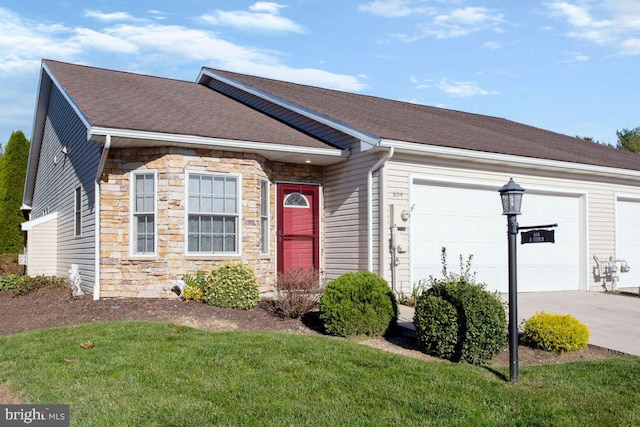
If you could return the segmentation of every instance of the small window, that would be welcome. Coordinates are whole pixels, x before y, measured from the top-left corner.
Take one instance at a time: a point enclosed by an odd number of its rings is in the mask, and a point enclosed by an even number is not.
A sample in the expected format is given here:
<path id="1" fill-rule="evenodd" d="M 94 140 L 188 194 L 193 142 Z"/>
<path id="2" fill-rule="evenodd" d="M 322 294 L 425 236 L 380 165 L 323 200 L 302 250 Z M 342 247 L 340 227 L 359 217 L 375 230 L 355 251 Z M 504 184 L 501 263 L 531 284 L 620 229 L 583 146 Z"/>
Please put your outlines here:
<path id="1" fill-rule="evenodd" d="M 260 189 L 260 204 L 261 226 L 261 254 L 269 254 L 269 196 L 268 192 L 269 188 L 269 182 L 262 179 Z"/>
<path id="2" fill-rule="evenodd" d="M 188 181 L 188 205 L 187 252 L 192 253 L 212 254 L 219 253 L 238 253 L 239 203 L 239 180 L 237 176 L 198 174 L 189 174 Z"/>
<path id="3" fill-rule="evenodd" d="M 155 172 L 133 173 L 133 197 L 132 201 L 133 209 L 133 236 L 132 241 L 134 254 L 147 255 L 155 253 L 155 240 L 156 235 L 155 226 L 156 223 L 155 218 L 156 191 L 155 176 Z"/>
<path id="4" fill-rule="evenodd" d="M 309 208 L 309 203 L 307 198 L 303 194 L 296 192 L 287 195 L 283 203 L 285 207 L 304 208 Z"/>
<path id="5" fill-rule="evenodd" d="M 74 234 L 76 237 L 80 237 L 82 233 L 82 186 L 75 188 L 74 203 Z"/>

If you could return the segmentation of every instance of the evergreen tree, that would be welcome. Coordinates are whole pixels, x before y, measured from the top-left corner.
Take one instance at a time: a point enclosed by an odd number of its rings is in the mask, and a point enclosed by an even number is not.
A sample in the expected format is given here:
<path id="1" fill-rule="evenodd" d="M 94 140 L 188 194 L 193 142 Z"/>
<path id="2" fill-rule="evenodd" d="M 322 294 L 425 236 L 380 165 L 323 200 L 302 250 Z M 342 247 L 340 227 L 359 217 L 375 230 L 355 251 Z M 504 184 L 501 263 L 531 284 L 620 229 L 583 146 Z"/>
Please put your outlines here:
<path id="1" fill-rule="evenodd" d="M 22 253 L 24 246 L 24 235 L 19 225 L 25 220 L 21 211 L 22 200 L 29 150 L 29 142 L 22 131 L 13 131 L 0 160 L 0 254 L 7 253 Z"/>
<path id="2" fill-rule="evenodd" d="M 636 153 L 640 152 L 640 127 L 636 127 L 635 129 L 625 129 L 616 132 L 618 139 L 618 148 Z"/>

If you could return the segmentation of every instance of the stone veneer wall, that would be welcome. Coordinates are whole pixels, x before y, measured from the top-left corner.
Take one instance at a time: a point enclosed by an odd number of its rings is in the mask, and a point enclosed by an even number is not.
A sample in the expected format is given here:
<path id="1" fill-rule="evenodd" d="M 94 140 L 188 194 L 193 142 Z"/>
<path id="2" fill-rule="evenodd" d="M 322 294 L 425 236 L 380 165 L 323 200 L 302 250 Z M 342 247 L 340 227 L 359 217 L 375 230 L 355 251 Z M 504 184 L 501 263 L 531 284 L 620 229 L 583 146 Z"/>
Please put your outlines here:
<path id="1" fill-rule="evenodd" d="M 193 274 L 199 270 L 207 271 L 230 260 L 245 262 L 254 268 L 261 292 L 272 291 L 276 275 L 275 207 L 276 199 L 276 183 L 281 181 L 323 184 L 323 167 L 272 162 L 257 155 L 213 150 L 163 147 L 156 148 L 111 149 L 101 182 L 100 225 L 101 229 L 100 274 L 101 297 L 175 297 L 170 290 L 174 281 L 186 274 Z M 240 174 L 242 183 L 241 256 L 185 256 L 185 183 L 186 171 L 197 171 Z M 157 174 L 157 257 L 130 256 L 130 171 L 155 170 Z M 260 254 L 260 181 L 266 178 L 270 183 L 270 244 L 268 256 Z"/>

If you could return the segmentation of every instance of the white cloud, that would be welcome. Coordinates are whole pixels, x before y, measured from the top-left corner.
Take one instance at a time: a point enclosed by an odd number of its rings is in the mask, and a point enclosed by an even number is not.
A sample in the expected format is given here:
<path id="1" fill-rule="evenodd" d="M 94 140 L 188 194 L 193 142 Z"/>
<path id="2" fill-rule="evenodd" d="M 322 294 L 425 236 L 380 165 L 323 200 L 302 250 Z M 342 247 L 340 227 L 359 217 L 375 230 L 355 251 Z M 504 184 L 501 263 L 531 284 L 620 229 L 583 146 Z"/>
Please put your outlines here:
<path id="1" fill-rule="evenodd" d="M 247 31 L 287 32 L 304 33 L 306 29 L 289 19 L 279 15 L 280 9 L 286 6 L 269 2 L 257 2 L 249 8 L 251 11 L 229 11 L 217 10 L 210 14 L 205 14 L 201 16 L 201 20 L 214 25 L 227 26 L 236 28 Z"/>
<path id="2" fill-rule="evenodd" d="M 126 12 L 120 12 L 104 13 L 98 10 L 84 10 L 84 16 L 87 17 L 94 18 L 100 21 L 104 22 L 129 21 L 133 21 L 138 20 L 130 14 Z"/>
<path id="3" fill-rule="evenodd" d="M 443 78 L 437 85 L 437 88 L 453 97 L 487 96 L 490 95 L 499 95 L 499 92 L 482 89 L 476 82 L 454 81 L 449 81 Z"/>
<path id="4" fill-rule="evenodd" d="M 433 36 L 440 39 L 459 37 L 484 30 L 490 29 L 496 31 L 500 31 L 500 24 L 504 22 L 504 15 L 482 7 L 466 7 L 461 9 L 457 9 L 447 14 L 440 14 L 434 17 L 432 21 L 421 24 L 420 29 L 424 35 Z"/>
<path id="5" fill-rule="evenodd" d="M 640 38 L 631 38 L 621 42 L 620 48 L 622 53 L 630 55 L 640 55 Z"/>
<path id="6" fill-rule="evenodd" d="M 430 17 L 428 21 L 424 21 L 417 25 L 415 33 L 400 33 L 390 34 L 393 38 L 408 42 L 413 42 L 428 37 L 434 37 L 438 39 L 443 39 L 467 36 L 473 33 L 487 30 L 497 32 L 502 32 L 501 26 L 504 22 L 504 14 L 493 10 L 482 7 L 464 7 L 446 11 L 442 8 L 435 12 L 435 9 L 431 9 Z"/>
<path id="7" fill-rule="evenodd" d="M 143 63 L 152 68 L 154 63 L 166 63 L 169 58 L 175 67 L 185 63 L 190 67 L 197 67 L 191 72 L 195 75 L 201 65 L 223 68 L 233 71 L 261 74 L 269 77 L 349 91 L 360 91 L 367 87 L 362 81 L 366 76 L 352 76 L 311 68 L 300 69 L 289 67 L 281 63 L 277 53 L 240 45 L 221 38 L 212 32 L 175 25 L 151 24 L 122 24 L 102 29 L 95 29 L 83 27 L 70 28 L 60 24 L 44 24 L 24 19 L 18 15 L 6 9 L 0 8 L 0 26 L 4 31 L 0 33 L 0 75 L 18 75 L 26 71 L 36 72 L 42 58 L 85 63 L 90 55 L 102 52 L 135 55 L 131 62 Z M 256 4 L 258 8 L 266 9 L 265 2 Z"/>
<path id="8" fill-rule="evenodd" d="M 102 33 L 86 28 L 78 28 L 76 31 L 76 39 L 79 45 L 86 49 L 94 48 L 102 51 L 122 53 L 135 53 L 138 49 L 133 43 L 111 35 Z"/>
<path id="9" fill-rule="evenodd" d="M 640 39 L 640 0 L 606 0 L 600 3 L 587 2 L 579 0 L 573 1 L 552 1 L 546 3 L 551 17 L 565 21 L 568 27 L 567 35 L 574 38 L 583 39 L 602 46 L 615 48 L 620 54 L 639 55 L 640 51 L 634 41 Z"/>
<path id="10" fill-rule="evenodd" d="M 276 15 L 279 14 L 280 9 L 287 6 L 271 2 L 257 2 L 254 5 L 250 6 L 249 10 L 256 12 L 263 12 Z"/>
<path id="11" fill-rule="evenodd" d="M 429 13 L 433 11 L 433 8 L 419 5 L 424 1 L 406 0 L 376 0 L 368 3 L 359 5 L 358 10 L 382 17 L 391 18 L 403 17 L 416 14 Z"/>
<path id="12" fill-rule="evenodd" d="M 148 10 L 147 12 L 153 16 L 156 20 L 163 20 L 167 19 L 167 14 L 161 11 L 157 10 Z"/>
<path id="13" fill-rule="evenodd" d="M 485 48 L 493 50 L 497 50 L 502 48 L 503 47 L 502 43 L 498 42 L 485 42 L 482 46 Z"/>
<path id="14" fill-rule="evenodd" d="M 2 31 L 0 35 L 0 49 L 3 53 L 0 57 L 0 75 L 16 75 L 37 69 L 42 58 L 59 58 L 63 60 L 68 60 L 74 57 L 80 50 L 76 42 L 70 39 L 75 31 L 60 24 L 44 24 L 25 19 L 6 9 L 0 7 L 0 27 Z"/>

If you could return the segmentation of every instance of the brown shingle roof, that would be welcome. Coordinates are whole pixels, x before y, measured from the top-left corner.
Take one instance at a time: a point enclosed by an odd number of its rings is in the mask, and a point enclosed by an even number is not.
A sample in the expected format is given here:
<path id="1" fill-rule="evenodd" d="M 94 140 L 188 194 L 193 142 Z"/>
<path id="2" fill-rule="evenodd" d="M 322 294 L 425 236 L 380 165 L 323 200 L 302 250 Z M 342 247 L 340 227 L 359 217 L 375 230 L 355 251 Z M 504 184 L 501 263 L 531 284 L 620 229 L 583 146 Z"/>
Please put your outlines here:
<path id="1" fill-rule="evenodd" d="M 124 72 L 115 71 L 46 60 L 44 62 L 93 126 L 131 130 L 208 137 L 244 141 L 281 144 L 302 147 L 333 148 L 325 143 L 292 128 L 227 97 L 196 83 Z"/>
<path id="2" fill-rule="evenodd" d="M 213 72 L 235 80 L 324 115 L 381 138 L 439 146 L 568 162 L 634 170 L 640 170 L 640 155 L 500 118 L 468 113 L 315 87 L 218 70 L 208 69 Z"/>

